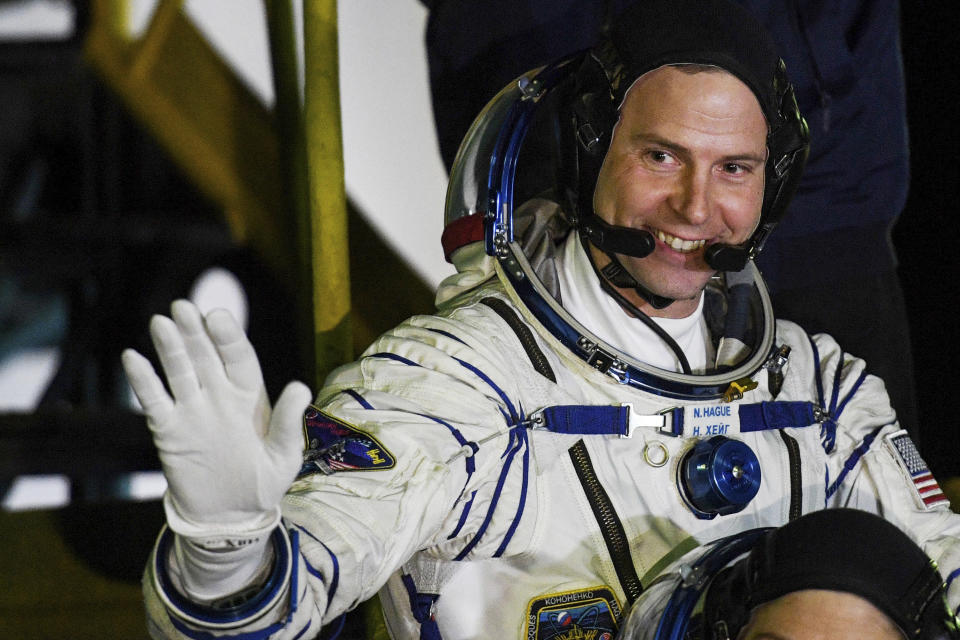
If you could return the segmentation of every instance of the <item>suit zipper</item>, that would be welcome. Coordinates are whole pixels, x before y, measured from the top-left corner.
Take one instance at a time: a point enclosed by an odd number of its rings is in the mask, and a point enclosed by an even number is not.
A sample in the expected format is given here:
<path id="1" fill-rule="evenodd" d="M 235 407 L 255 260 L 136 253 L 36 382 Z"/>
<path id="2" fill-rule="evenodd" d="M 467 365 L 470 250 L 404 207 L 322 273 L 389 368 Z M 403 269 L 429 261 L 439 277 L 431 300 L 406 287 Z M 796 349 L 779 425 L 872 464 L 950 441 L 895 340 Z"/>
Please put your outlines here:
<path id="1" fill-rule="evenodd" d="M 503 300 L 493 297 L 488 297 L 481 300 L 481 303 L 491 308 L 508 324 L 518 337 L 524 350 L 536 371 L 552 382 L 556 383 L 556 377 L 546 357 L 537 345 L 536 340 L 528 326 L 523 321 Z"/>
<path id="2" fill-rule="evenodd" d="M 573 465 L 598 524 L 615 570 L 628 604 L 632 603 L 644 590 L 635 570 L 626 533 L 605 490 L 597 477 L 584 442 L 580 439 L 569 451 Z"/>
<path id="3" fill-rule="evenodd" d="M 787 434 L 785 430 L 780 429 L 779 432 L 788 452 L 788 463 L 790 474 L 790 498 L 789 521 L 797 520 L 802 514 L 802 476 L 799 446 L 795 438 Z"/>

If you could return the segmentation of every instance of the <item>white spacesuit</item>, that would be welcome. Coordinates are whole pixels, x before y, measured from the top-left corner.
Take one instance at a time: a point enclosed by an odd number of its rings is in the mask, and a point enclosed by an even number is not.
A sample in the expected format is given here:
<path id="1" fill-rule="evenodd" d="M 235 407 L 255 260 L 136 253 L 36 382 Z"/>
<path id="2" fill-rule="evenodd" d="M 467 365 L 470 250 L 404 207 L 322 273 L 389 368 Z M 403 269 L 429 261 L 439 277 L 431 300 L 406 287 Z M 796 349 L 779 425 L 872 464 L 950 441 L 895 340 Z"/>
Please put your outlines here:
<path id="1" fill-rule="evenodd" d="M 889 406 L 883 384 L 826 335 L 810 336 L 792 323 L 775 322 L 763 282 L 750 260 L 786 205 L 780 190 L 802 167 L 803 144 L 780 140 L 772 123 L 764 211 L 758 230 L 743 247 L 716 247 L 712 259 L 721 265 L 688 320 L 652 322 L 622 308 L 598 276 L 586 247 L 616 236 L 616 228 L 566 215 L 551 201 L 531 198 L 514 212 L 514 166 L 524 134 L 571 78 L 583 85 L 573 62 L 526 77 L 502 92 L 480 116 L 461 150 L 448 193 L 446 247 L 459 272 L 441 284 L 436 315 L 414 317 L 378 339 L 358 361 L 334 371 L 304 418 L 305 453 L 299 475 L 282 500 L 282 524 L 270 518 L 270 498 L 262 497 L 262 516 L 242 535 L 229 527 L 203 531 L 174 497 L 166 503 L 171 530 L 162 532 L 144 579 L 151 631 L 157 637 L 306 638 L 378 591 L 393 638 L 613 638 L 624 611 L 665 568 L 694 547 L 748 529 L 780 526 L 811 511 L 842 505 L 879 513 L 915 538 L 949 577 L 960 567 L 960 524 Z M 268 547 L 238 584 L 204 585 L 205 592 L 231 596 L 200 597 L 190 563 L 229 563 L 235 548 L 259 543 Z M 155 390 L 131 358 L 125 360 L 134 387 L 148 405 Z M 743 16 L 733 13 L 728 26 L 690 35 L 696 45 L 718 46 L 710 34 L 739 29 Z M 787 83 L 764 80 L 776 93 L 769 123 L 790 99 Z M 634 71 L 687 60 L 687 54 L 648 57 Z M 703 2 L 641 3 L 641 7 L 677 9 L 700 12 Z M 784 119 L 801 142 L 806 129 L 798 115 Z M 960 605 L 960 587 L 950 585 L 948 600 Z M 163 463 L 174 458 L 159 436 Z M 194 536 L 217 544 L 180 544 Z M 756 73 L 721 65 L 750 80 Z"/>
<path id="2" fill-rule="evenodd" d="M 758 385 L 733 402 L 679 398 L 632 388 L 593 368 L 559 343 L 494 279 L 449 300 L 436 316 L 414 317 L 376 341 L 358 362 L 336 371 L 315 403 L 323 411 L 309 412 L 305 426 L 357 444 L 356 462 L 337 451 L 323 451 L 314 472 L 300 477 L 283 501 L 284 528 L 296 538 L 295 595 L 285 594 L 269 612 L 252 611 L 249 625 L 255 629 L 285 616 L 296 602 L 290 626 L 275 637 L 294 638 L 311 620 L 313 629 L 373 595 L 389 580 L 381 595 L 394 638 L 420 638 L 419 622 L 437 625 L 441 638 L 598 637 L 615 632 L 620 613 L 667 564 L 695 546 L 750 528 L 782 525 L 792 517 L 825 507 L 846 506 L 877 512 L 913 535 L 948 574 L 960 565 L 960 522 L 934 487 L 927 490 L 913 478 L 923 468 L 891 410 L 881 380 L 864 375 L 863 362 L 846 354 L 827 335 L 810 336 L 791 323 L 776 323 L 776 348 L 790 347 L 780 392 L 773 400 L 770 369 L 758 368 L 752 378 Z M 719 434 L 746 443 L 758 458 L 762 476 L 757 494 L 742 511 L 709 519 L 698 517 L 677 485 L 681 458 L 696 444 Z M 618 415 L 624 403 L 636 425 L 628 438 L 614 432 L 620 425 L 605 414 L 607 433 L 589 434 L 581 422 L 562 434 L 536 422 L 537 413 L 551 407 L 603 407 Z M 789 422 L 751 415 L 748 428 L 745 410 L 775 414 L 770 401 L 808 403 L 830 410 L 830 419 Z M 497 311 L 522 317 L 529 332 L 518 335 Z M 168 613 L 150 592 L 154 619 L 168 626 Z M 601 630 L 598 636 L 561 635 L 575 628 Z M 539 373 L 527 350 L 537 350 L 546 362 Z M 473 280 L 477 271 L 466 271 L 452 280 Z M 951 602 L 960 604 L 960 590 L 952 589 Z M 451 294 L 456 283 L 447 281 L 442 292 Z"/>

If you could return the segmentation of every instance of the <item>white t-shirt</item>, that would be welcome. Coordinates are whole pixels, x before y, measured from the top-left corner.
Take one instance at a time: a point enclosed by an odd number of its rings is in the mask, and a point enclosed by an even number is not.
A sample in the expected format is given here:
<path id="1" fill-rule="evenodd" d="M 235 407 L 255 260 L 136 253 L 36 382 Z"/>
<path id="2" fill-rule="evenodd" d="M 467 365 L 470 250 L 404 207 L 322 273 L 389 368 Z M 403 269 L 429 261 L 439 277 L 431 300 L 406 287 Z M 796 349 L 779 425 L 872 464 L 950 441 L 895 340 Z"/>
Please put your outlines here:
<path id="1" fill-rule="evenodd" d="M 617 349 L 649 365 L 673 371 L 681 371 L 679 362 L 672 350 L 641 320 L 631 316 L 609 295 L 602 288 L 576 233 L 570 233 L 558 259 L 558 275 L 563 307 L 577 320 L 598 337 Z M 688 317 L 676 319 L 664 318 L 653 318 L 679 345 L 687 359 L 693 373 L 704 373 L 712 356 L 713 349 L 703 312 L 704 297 L 702 292 L 697 309 Z"/>

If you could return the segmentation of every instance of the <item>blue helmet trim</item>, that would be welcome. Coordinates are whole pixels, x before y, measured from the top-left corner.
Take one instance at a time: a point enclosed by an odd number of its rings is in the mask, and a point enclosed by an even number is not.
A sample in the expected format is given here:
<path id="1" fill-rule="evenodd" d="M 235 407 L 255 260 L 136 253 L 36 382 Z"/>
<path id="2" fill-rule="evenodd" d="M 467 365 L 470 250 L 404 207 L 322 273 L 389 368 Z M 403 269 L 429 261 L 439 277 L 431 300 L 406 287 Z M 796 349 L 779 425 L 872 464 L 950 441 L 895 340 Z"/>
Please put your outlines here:
<path id="1" fill-rule="evenodd" d="M 521 98 L 513 102 L 504 118 L 491 154 L 487 185 L 488 193 L 487 211 L 484 222 L 485 249 L 488 255 L 497 256 L 504 244 L 513 242 L 513 196 L 515 172 L 519 151 L 540 98 L 570 75 L 572 68 L 571 61 L 580 57 L 576 54 L 542 69 L 531 79 L 523 75 L 518 81 Z"/>
<path id="2" fill-rule="evenodd" d="M 741 555 L 751 550 L 759 539 L 774 528 L 766 527 L 751 530 L 722 539 L 716 542 L 711 550 L 699 557 L 681 583 L 674 591 L 666 605 L 658 623 L 655 640 L 683 640 L 685 636 L 692 612 L 703 593 L 720 570 Z"/>
<path id="3" fill-rule="evenodd" d="M 731 375 L 715 376 L 716 382 L 697 382 L 671 379 L 643 370 L 623 361 L 612 349 L 608 351 L 594 342 L 594 338 L 579 331 L 561 317 L 535 288 L 528 277 L 517 278 L 515 274 L 505 269 L 506 274 L 517 293 L 531 312 L 544 327 L 572 352 L 602 373 L 610 375 L 622 384 L 663 397 L 685 400 L 705 400 L 721 398 L 731 382 Z M 766 354 L 753 372 L 761 367 L 766 358 Z M 708 376 L 696 376 L 703 379 Z"/>

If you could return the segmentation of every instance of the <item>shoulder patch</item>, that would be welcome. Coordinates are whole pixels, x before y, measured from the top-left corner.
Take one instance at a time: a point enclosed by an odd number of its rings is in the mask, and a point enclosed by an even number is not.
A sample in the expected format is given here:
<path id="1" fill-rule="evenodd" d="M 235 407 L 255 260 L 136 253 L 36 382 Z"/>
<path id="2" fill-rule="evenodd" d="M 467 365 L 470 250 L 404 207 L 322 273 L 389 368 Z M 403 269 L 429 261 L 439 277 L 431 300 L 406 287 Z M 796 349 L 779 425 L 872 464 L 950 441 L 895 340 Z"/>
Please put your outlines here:
<path id="1" fill-rule="evenodd" d="M 949 506 L 949 502 L 906 431 L 901 430 L 885 436 L 884 443 L 891 452 L 901 470 L 906 476 L 911 486 L 915 501 L 920 509 L 931 510 L 940 506 Z"/>
<path id="2" fill-rule="evenodd" d="M 305 443 L 304 460 L 298 477 L 316 473 L 330 474 L 341 471 L 376 470 L 393 468 L 395 464 L 395 457 L 373 436 L 311 405 L 305 411 L 303 424 Z"/>
<path id="3" fill-rule="evenodd" d="M 550 594 L 533 599 L 529 602 L 525 638 L 529 640 L 611 640 L 615 638 L 621 617 L 621 608 L 611 589 L 605 585 L 578 590 Z"/>

